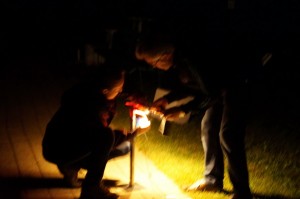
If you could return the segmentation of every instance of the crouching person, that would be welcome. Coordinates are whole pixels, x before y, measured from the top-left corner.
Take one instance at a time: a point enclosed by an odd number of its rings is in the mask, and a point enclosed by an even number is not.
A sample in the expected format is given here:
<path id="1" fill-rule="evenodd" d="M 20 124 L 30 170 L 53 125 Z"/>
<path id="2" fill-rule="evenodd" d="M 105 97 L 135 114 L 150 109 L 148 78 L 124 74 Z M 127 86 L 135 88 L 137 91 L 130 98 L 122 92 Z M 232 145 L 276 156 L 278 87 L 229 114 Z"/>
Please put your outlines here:
<path id="1" fill-rule="evenodd" d="M 107 64 L 100 67 L 104 68 L 94 73 L 92 77 L 76 85 L 65 92 L 62 97 L 60 107 L 48 123 L 42 143 L 44 158 L 48 161 L 56 164 L 60 172 L 64 175 L 64 179 L 68 186 L 73 187 L 82 187 L 80 199 L 112 199 L 119 198 L 117 194 L 112 193 L 101 183 L 107 162 L 111 158 L 127 154 L 130 150 L 130 145 L 128 141 L 133 135 L 127 134 L 121 130 L 114 130 L 108 127 L 116 112 L 116 98 L 122 91 L 124 83 L 124 71 L 113 66 Z M 78 180 L 77 176 L 80 168 L 85 168 L 87 172 L 82 184 Z"/>

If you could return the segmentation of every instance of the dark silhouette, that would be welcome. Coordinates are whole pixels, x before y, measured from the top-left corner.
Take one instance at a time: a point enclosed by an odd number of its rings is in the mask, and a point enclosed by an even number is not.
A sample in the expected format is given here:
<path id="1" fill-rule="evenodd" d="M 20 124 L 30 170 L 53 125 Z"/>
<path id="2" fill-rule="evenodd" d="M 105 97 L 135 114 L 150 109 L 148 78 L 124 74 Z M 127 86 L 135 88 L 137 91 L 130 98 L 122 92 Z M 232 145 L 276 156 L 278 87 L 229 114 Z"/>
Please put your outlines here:
<path id="1" fill-rule="evenodd" d="M 65 182 L 71 187 L 77 187 L 81 186 L 78 180 L 77 175 L 80 168 L 86 169 L 87 173 L 82 184 L 81 198 L 118 198 L 116 194 L 110 193 L 108 189 L 101 182 L 107 161 L 111 158 L 129 153 L 130 145 L 128 141 L 134 134 L 128 134 L 122 130 L 117 130 L 111 129 L 109 125 L 113 118 L 116 112 L 116 98 L 122 91 L 124 83 L 124 72 L 113 65 L 107 64 L 102 65 L 86 80 L 81 82 L 68 90 L 63 94 L 60 107 L 48 123 L 42 145 L 43 147 L 43 154 L 46 160 L 57 164 L 59 170 L 64 176 Z"/>
<path id="2" fill-rule="evenodd" d="M 246 121 L 246 116 L 248 105 L 248 84 L 250 80 L 249 74 L 244 72 L 243 65 L 244 61 L 248 64 L 249 54 L 238 53 L 231 57 L 234 48 L 228 49 L 221 45 L 217 48 L 210 46 L 196 46 L 196 48 L 185 49 L 172 38 L 159 32 L 153 31 L 143 37 L 137 45 L 135 53 L 137 59 L 144 61 L 153 67 L 159 69 L 162 75 L 161 80 L 160 87 L 170 90 L 169 93 L 153 102 L 152 107 L 154 110 L 163 112 L 168 121 L 172 121 L 190 112 L 193 114 L 203 114 L 201 125 L 201 131 L 202 143 L 205 155 L 205 165 L 204 178 L 196 182 L 185 190 L 190 191 L 219 191 L 223 189 L 224 167 L 224 159 L 223 154 L 226 155 L 228 162 L 228 171 L 234 190 L 233 199 L 248 199 L 252 198 L 249 186 L 248 171 L 244 144 Z M 188 96 L 194 96 L 193 100 L 183 105 L 167 109 L 167 105 L 174 101 L 182 99 Z"/>

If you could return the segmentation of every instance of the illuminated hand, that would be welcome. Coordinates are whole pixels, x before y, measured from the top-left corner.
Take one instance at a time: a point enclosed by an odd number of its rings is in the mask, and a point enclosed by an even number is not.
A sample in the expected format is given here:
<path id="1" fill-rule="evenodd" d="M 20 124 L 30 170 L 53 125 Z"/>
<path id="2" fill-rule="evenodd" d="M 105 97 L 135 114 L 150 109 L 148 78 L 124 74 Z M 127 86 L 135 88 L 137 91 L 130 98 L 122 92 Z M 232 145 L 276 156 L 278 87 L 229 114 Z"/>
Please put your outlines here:
<path id="1" fill-rule="evenodd" d="M 163 98 L 161 98 L 159 99 L 154 102 L 153 103 L 150 109 L 151 110 L 153 110 L 159 112 L 164 112 L 164 109 L 165 111 L 167 104 L 168 106 L 168 102 L 167 99 Z"/>
<path id="2" fill-rule="evenodd" d="M 134 104 L 138 104 L 146 106 L 148 103 L 147 104 L 147 99 L 144 95 L 137 93 L 133 93 L 135 94 L 129 94 L 131 95 L 127 96 L 126 101 L 130 102 Z"/>
<path id="3" fill-rule="evenodd" d="M 126 136 L 130 133 L 129 132 L 128 130 L 124 128 L 123 130 L 120 130 L 122 133 L 123 134 Z"/>
<path id="4" fill-rule="evenodd" d="M 150 126 L 149 126 L 145 128 L 137 128 L 136 130 L 136 134 L 137 136 L 143 134 L 147 133 L 150 129 L 152 127 Z"/>
<path id="5" fill-rule="evenodd" d="M 185 116 L 185 112 L 184 112 L 178 107 L 172 107 L 174 108 L 167 109 L 164 114 L 165 118 L 169 121 L 171 121 L 181 118 Z"/>

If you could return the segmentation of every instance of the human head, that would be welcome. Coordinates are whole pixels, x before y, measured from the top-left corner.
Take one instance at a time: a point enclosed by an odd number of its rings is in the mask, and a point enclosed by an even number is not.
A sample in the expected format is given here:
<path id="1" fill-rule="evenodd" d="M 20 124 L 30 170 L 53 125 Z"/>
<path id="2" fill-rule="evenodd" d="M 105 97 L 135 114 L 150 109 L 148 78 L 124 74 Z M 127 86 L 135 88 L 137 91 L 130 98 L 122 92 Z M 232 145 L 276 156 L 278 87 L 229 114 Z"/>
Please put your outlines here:
<path id="1" fill-rule="evenodd" d="M 153 67 L 162 70 L 168 70 L 173 65 L 175 48 L 169 38 L 162 35 L 147 35 L 138 42 L 135 49 L 135 57 L 139 60 L 145 61 L 147 63 Z"/>
<path id="2" fill-rule="evenodd" d="M 102 64 L 97 69 L 92 75 L 92 79 L 91 77 L 92 82 L 97 89 L 104 95 L 107 100 L 112 100 L 116 98 L 118 94 L 122 92 L 124 84 L 125 78 L 125 70 L 124 70 L 115 66 L 111 64 Z"/>
<path id="3" fill-rule="evenodd" d="M 118 95 L 119 94 L 123 91 L 124 81 L 124 74 L 123 76 L 122 74 L 121 79 L 117 79 L 113 81 L 111 87 L 103 88 L 102 91 L 103 95 L 107 98 L 106 99 L 110 100 L 115 99 Z"/>

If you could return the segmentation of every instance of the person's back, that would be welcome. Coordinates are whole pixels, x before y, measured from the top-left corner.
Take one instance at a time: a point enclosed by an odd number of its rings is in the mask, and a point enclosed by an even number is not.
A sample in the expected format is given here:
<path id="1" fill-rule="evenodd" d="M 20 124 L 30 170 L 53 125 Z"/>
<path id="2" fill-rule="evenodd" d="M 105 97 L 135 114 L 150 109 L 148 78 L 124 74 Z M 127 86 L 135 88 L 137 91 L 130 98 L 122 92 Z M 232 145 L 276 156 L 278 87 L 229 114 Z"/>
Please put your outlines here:
<path id="1" fill-rule="evenodd" d="M 116 110 L 116 98 L 122 91 L 124 83 L 124 72 L 113 65 L 101 65 L 102 68 L 94 73 L 86 79 L 68 90 L 62 95 L 60 107 L 48 123 L 42 143 L 44 158 L 50 162 L 57 164 L 59 171 L 64 175 L 64 179 L 68 186 L 73 187 L 81 186 L 77 178 L 80 167 L 88 170 L 82 185 L 81 198 L 104 198 L 111 199 L 119 197 L 109 192 L 101 183 L 105 166 L 111 155 L 123 155 L 129 152 L 130 147 L 123 145 L 128 149 L 114 153 L 118 146 L 127 141 L 131 136 L 120 130 L 111 129 L 109 125 L 115 114 Z"/>
<path id="2" fill-rule="evenodd" d="M 88 134 L 92 132 L 87 129 L 98 128 L 101 132 L 101 128 L 106 128 L 99 122 L 98 113 L 100 112 L 100 108 L 104 108 L 107 103 L 105 99 L 98 90 L 91 87 L 93 85 L 85 84 L 78 84 L 63 93 L 61 101 L 61 105 L 53 117 L 52 117 L 47 126 L 45 136 L 43 141 L 44 155 L 46 159 L 54 162 L 70 160 L 74 159 L 73 155 L 80 156 L 88 153 L 91 140 L 93 140 L 93 135 Z M 111 120 L 115 111 L 115 104 L 113 100 L 110 105 L 112 106 L 110 115 Z"/>

